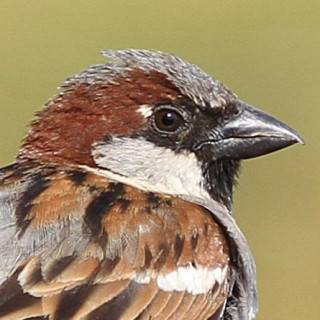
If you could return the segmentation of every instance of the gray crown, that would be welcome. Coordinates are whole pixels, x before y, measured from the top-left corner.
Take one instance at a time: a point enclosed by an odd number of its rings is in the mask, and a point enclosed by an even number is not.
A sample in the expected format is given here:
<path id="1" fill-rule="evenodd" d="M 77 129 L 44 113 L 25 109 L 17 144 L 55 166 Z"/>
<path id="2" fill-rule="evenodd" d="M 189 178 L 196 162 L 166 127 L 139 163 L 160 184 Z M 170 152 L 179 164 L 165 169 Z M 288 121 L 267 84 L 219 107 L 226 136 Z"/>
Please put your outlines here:
<path id="1" fill-rule="evenodd" d="M 147 73 L 151 71 L 157 71 L 163 73 L 179 89 L 181 93 L 187 96 L 191 99 L 198 105 L 204 107 L 210 106 L 214 108 L 227 106 L 233 100 L 238 99 L 230 90 L 219 81 L 210 76 L 198 67 L 176 56 L 156 51 L 140 50 L 132 50 L 108 50 L 101 52 L 104 56 L 112 59 L 112 61 L 107 63 L 92 66 L 74 76 L 67 79 L 63 84 L 62 89 L 71 89 L 81 83 L 95 84 L 102 83 L 107 84 L 116 82 L 117 77 L 126 75 L 129 71 L 137 68 Z"/>

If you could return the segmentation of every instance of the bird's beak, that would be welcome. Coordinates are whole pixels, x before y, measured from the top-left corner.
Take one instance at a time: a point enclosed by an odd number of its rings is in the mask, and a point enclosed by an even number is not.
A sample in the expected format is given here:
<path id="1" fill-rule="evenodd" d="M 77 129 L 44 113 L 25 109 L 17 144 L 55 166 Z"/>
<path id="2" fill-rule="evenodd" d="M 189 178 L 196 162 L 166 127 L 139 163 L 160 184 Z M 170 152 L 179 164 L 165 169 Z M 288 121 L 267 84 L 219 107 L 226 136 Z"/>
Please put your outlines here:
<path id="1" fill-rule="evenodd" d="M 214 147 L 214 152 L 217 158 L 247 159 L 267 154 L 286 147 L 296 143 L 304 144 L 303 138 L 294 130 L 286 124 L 268 114 L 245 103 L 240 100 L 240 114 L 223 122 L 217 129 L 220 138 L 210 145 Z"/>

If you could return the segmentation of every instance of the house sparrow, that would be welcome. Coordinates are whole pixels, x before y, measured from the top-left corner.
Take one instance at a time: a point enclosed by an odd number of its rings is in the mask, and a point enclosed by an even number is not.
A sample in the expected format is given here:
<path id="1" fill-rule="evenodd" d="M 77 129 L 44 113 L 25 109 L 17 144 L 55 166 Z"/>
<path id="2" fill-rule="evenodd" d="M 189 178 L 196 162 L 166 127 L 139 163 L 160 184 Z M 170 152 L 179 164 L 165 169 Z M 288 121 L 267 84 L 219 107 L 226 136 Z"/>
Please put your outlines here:
<path id="1" fill-rule="evenodd" d="M 175 56 L 142 50 L 103 51 L 112 62 L 91 67 L 65 81 L 59 94 L 48 103 L 32 124 L 14 164 L 0 170 L 0 319 L 131 319 L 188 320 L 216 319 L 247 320 L 255 317 L 258 308 L 255 264 L 247 244 L 232 215 L 232 194 L 241 159 L 257 157 L 304 140 L 287 125 L 238 99 L 232 91 L 197 67 Z"/>

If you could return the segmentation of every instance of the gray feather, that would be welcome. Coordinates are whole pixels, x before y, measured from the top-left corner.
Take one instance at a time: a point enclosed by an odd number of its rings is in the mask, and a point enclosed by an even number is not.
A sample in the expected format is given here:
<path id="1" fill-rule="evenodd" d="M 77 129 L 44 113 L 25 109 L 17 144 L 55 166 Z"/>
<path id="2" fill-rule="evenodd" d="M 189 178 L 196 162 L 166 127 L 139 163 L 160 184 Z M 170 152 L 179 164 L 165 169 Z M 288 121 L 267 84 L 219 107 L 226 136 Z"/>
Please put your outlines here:
<path id="1" fill-rule="evenodd" d="M 213 78 L 198 67 L 176 56 L 156 51 L 140 50 L 107 50 L 102 52 L 104 56 L 113 59 L 109 63 L 92 66 L 80 73 L 67 79 L 61 88 L 68 90 L 81 83 L 94 84 L 102 83 L 106 84 L 115 82 L 119 76 L 125 76 L 130 71 L 137 68 L 147 73 L 151 71 L 155 71 L 163 73 L 180 91 L 200 106 L 205 107 L 209 105 L 213 108 L 226 106 L 231 100 L 236 99 L 235 94 L 230 91 L 226 86 L 219 81 Z"/>

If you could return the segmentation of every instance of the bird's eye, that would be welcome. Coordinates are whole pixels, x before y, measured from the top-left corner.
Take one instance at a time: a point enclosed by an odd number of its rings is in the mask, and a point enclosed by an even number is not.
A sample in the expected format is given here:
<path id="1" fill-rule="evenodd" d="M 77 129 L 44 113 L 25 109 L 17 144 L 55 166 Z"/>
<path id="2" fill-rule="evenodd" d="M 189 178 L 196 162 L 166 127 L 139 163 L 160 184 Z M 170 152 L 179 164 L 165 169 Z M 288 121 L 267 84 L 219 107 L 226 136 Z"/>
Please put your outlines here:
<path id="1" fill-rule="evenodd" d="M 157 129 L 161 131 L 168 132 L 174 132 L 178 130 L 183 124 L 183 117 L 177 112 L 173 110 L 169 109 L 162 109 L 158 111 L 157 111 L 154 116 L 154 123 Z"/>

